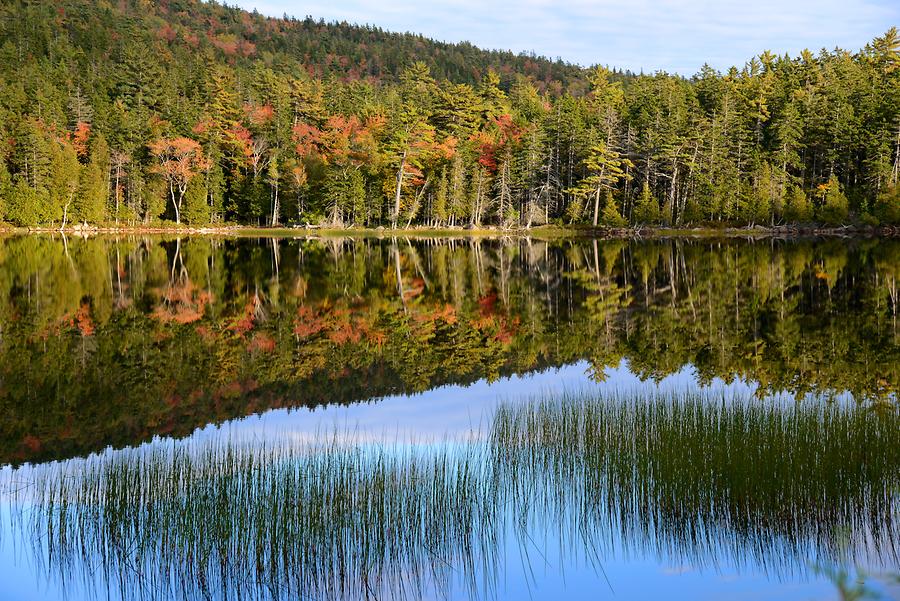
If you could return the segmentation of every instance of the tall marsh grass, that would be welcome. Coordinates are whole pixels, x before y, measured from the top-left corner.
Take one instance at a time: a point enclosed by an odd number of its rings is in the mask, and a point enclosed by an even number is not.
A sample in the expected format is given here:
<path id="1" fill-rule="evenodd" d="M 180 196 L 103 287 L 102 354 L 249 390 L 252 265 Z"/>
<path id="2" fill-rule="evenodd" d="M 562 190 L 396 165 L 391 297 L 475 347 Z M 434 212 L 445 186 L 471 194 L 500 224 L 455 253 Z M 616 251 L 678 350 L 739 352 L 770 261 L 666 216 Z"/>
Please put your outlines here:
<path id="1" fill-rule="evenodd" d="M 779 405 L 687 395 L 595 397 L 572 395 L 501 407 L 479 438 L 433 444 L 375 445 L 332 440 L 283 447 L 222 442 L 193 447 L 156 447 L 31 468 L 30 485 L 15 494 L 14 531 L 23 536 L 56 579 L 101 591 L 116 590 L 123 598 L 274 599 L 413 599 L 458 587 L 490 593 L 503 566 L 506 538 L 515 537 L 522 546 L 553 536 L 599 563 L 616 548 L 696 565 L 737 564 L 785 575 L 830 562 L 894 566 L 899 561 L 900 417 L 895 407 L 880 411 L 837 405 Z"/>

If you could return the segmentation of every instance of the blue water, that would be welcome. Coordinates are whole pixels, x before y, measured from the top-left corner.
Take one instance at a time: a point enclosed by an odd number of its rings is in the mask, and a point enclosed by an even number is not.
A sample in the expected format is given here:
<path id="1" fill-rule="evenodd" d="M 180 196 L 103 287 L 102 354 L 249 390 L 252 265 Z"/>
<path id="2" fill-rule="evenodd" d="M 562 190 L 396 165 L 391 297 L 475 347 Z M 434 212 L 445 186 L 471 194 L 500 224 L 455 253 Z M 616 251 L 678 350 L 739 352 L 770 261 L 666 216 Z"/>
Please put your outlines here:
<path id="1" fill-rule="evenodd" d="M 751 556 L 733 557 L 723 551 L 720 557 L 687 558 L 665 556 L 648 549 L 625 549 L 614 534 L 605 540 L 594 561 L 587 557 L 584 550 L 544 532 L 539 539 L 523 542 L 507 534 L 496 569 L 476 596 L 463 583 L 456 582 L 449 597 L 453 599 L 479 598 L 553 600 L 574 599 L 795 600 L 840 599 L 834 577 L 815 571 L 813 562 L 776 573 L 755 563 Z M 699 389 L 691 366 L 659 382 L 640 381 L 624 362 L 616 368 L 606 370 L 601 381 L 591 375 L 587 364 L 577 364 L 530 375 L 505 378 L 492 382 L 481 381 L 467 387 L 445 386 L 418 395 L 389 397 L 366 403 L 317 409 L 278 410 L 197 430 L 191 437 L 175 444 L 186 445 L 222 439 L 278 444 L 312 440 L 323 434 L 341 433 L 358 441 L 411 441 L 423 445 L 444 439 L 478 435 L 479 429 L 499 403 L 525 402 L 542 392 L 583 391 L 629 391 L 657 388 L 673 392 Z M 95 583 L 67 582 L 46 572 L 47 557 L 35 555 L 28 535 L 10 519 L 10 489 L 27 480 L 30 468 L 26 466 L 16 473 L 5 467 L 2 474 L 7 494 L 0 506 L 0 599 L 7 601 L 44 601 L 118 598 L 118 593 Z M 863 567 L 865 574 L 856 574 L 856 566 L 846 566 L 851 587 L 861 579 L 874 598 L 900 599 L 900 584 Z M 724 397 L 753 393 L 754 387 L 751 383 L 714 381 L 708 388 Z M 158 438 L 145 446 L 173 445 L 173 441 Z M 439 591 L 423 598 L 445 599 Z M 108 454 L 133 452 L 106 450 Z M 786 394 L 783 402 L 794 402 Z"/>

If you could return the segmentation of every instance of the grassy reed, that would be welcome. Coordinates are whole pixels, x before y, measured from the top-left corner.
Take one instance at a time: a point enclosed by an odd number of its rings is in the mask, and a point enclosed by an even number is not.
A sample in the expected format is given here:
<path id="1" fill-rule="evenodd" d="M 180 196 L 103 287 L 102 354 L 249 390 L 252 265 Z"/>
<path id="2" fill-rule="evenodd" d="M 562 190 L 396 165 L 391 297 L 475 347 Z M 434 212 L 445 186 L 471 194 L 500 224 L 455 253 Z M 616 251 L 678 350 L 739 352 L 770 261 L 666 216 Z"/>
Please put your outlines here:
<path id="1" fill-rule="evenodd" d="M 897 564 L 900 417 L 894 408 L 880 412 L 833 405 L 783 406 L 691 396 L 561 397 L 502 407 L 478 440 L 425 445 L 364 445 L 330 440 L 283 447 L 213 443 L 197 447 L 156 447 L 33 468 L 32 485 L 20 493 L 16 523 L 56 578 L 103 590 L 116 589 L 123 598 L 314 599 L 421 598 L 428 589 L 449 594 L 452 586 L 491 591 L 500 566 L 505 537 L 516 536 L 521 544 L 554 535 L 599 562 L 614 547 L 699 565 L 726 562 L 784 573 L 827 562 Z"/>
<path id="2" fill-rule="evenodd" d="M 878 413 L 867 409 L 815 404 L 784 406 L 739 400 L 709 399 L 699 395 L 667 397 L 661 395 L 651 399 L 628 397 L 602 399 L 575 397 L 548 399 L 523 407 L 501 406 L 493 423 L 491 446 L 504 468 L 504 479 L 515 497 L 540 499 L 527 507 L 539 518 L 551 517 L 576 532 L 578 539 L 598 543 L 598 533 L 615 533 L 605 543 L 617 542 L 631 550 L 698 565 L 727 559 L 739 565 L 748 562 L 779 572 L 796 568 L 798 563 L 860 560 L 871 555 L 872 546 L 889 566 L 897 563 L 900 477 L 900 421 L 894 407 Z"/>

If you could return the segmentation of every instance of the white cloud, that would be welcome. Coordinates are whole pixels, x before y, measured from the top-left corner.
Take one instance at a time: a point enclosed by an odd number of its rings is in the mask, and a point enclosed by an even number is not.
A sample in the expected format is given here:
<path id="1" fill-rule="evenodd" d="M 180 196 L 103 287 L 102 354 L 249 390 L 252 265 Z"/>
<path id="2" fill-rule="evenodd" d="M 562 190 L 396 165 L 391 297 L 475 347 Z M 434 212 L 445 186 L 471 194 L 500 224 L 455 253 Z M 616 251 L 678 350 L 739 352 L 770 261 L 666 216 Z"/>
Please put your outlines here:
<path id="1" fill-rule="evenodd" d="M 274 16 L 285 14 L 372 24 L 393 31 L 411 31 L 444 41 L 471 41 L 478 46 L 536 53 L 586 65 L 598 63 L 650 72 L 657 70 L 693 74 L 706 62 L 720 69 L 741 64 L 767 48 L 778 54 L 796 54 L 801 50 L 840 47 L 855 50 L 900 21 L 900 4 L 891 0 L 657 0 L 632 0 L 626 4 L 618 0 L 496 0 L 489 2 L 474 0 L 387 0 L 377 3 L 364 0 L 313 1 L 299 6 L 290 0 L 237 0 L 240 6 Z"/>

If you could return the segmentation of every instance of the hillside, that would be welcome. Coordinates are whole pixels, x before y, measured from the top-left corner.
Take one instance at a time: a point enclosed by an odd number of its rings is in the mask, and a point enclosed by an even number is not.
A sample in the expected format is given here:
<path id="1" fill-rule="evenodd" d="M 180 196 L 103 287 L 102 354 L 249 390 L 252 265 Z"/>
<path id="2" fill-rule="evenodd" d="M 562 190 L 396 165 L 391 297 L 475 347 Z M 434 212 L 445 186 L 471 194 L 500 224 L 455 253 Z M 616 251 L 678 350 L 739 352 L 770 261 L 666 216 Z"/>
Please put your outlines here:
<path id="1" fill-rule="evenodd" d="M 245 65 L 260 60 L 281 71 L 305 70 L 313 77 L 335 76 L 345 81 L 363 79 L 396 81 L 403 68 L 416 61 L 424 62 L 435 77 L 459 83 L 477 83 L 488 70 L 496 71 L 505 85 L 511 82 L 516 74 L 526 75 L 541 88 L 585 90 L 586 81 L 582 67 L 540 57 L 495 50 L 482 50 L 468 43 L 449 44 L 428 39 L 417 34 L 388 32 L 376 27 L 339 23 L 329 23 L 311 18 L 271 18 L 213 2 L 194 0 L 149 0 L 29 2 L 19 0 L 2 6 L 5 38 L 15 40 L 19 52 L 29 52 L 38 56 L 49 50 L 54 39 L 65 32 L 71 44 L 94 61 L 124 50 L 130 43 L 139 42 L 151 48 L 162 42 L 166 49 L 183 60 L 185 54 L 208 54 L 216 60 Z"/>

